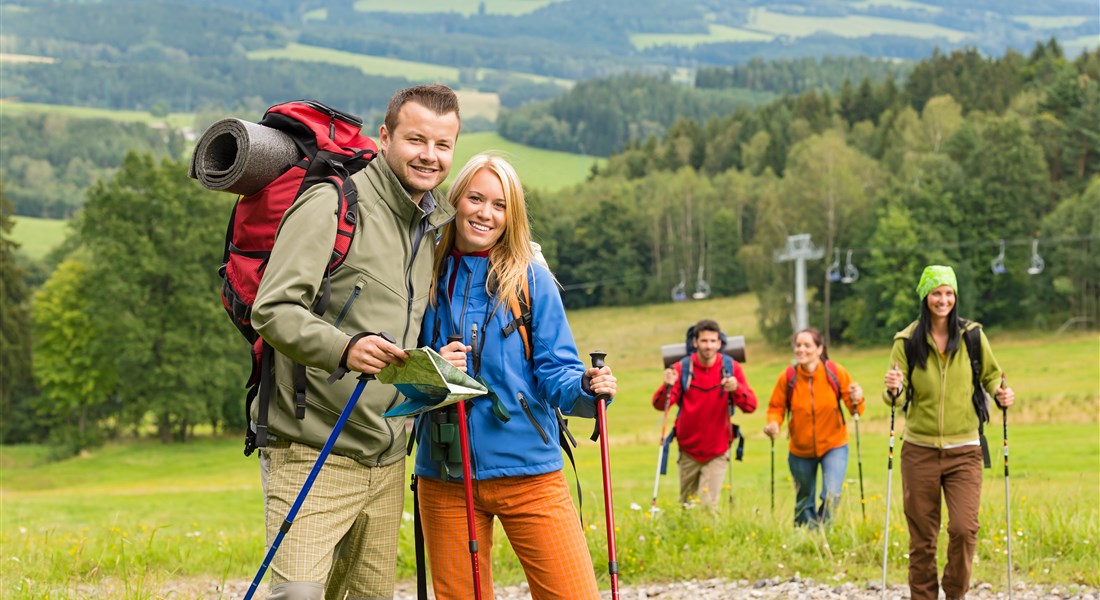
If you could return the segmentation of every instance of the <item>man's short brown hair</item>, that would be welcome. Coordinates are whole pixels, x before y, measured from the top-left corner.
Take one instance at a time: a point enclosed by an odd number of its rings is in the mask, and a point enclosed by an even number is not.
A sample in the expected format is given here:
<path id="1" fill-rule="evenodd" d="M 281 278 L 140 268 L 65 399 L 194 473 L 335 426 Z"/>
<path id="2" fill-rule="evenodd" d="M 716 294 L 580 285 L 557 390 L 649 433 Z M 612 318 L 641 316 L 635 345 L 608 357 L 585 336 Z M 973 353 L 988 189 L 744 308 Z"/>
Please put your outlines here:
<path id="1" fill-rule="evenodd" d="M 709 319 L 701 319 L 694 327 L 694 335 L 697 340 L 703 331 L 711 331 L 721 335 L 720 327 L 716 321 Z"/>
<path id="2" fill-rule="evenodd" d="M 458 99 L 454 91 L 447 86 L 440 84 L 414 86 L 400 90 L 394 94 L 389 103 L 383 124 L 391 134 L 397 127 L 398 114 L 403 106 L 409 102 L 415 102 L 424 106 L 439 115 L 445 115 L 452 112 L 459 116 L 459 106 Z"/>

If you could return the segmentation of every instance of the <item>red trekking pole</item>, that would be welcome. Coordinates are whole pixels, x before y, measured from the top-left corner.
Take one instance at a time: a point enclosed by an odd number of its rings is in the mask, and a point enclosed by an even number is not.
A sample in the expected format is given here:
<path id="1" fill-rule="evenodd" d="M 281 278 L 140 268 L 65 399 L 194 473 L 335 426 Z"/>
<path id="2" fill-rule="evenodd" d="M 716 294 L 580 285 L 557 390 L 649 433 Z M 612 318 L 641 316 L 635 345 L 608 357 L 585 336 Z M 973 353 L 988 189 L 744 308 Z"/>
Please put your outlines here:
<path id="1" fill-rule="evenodd" d="M 597 417 L 597 430 L 595 435 L 599 437 L 601 449 L 601 459 L 608 548 L 608 570 L 610 578 L 612 600 L 619 600 L 618 575 L 618 567 L 616 558 L 614 514 L 612 498 L 610 468 L 606 420 L 606 406 L 609 395 L 599 393 L 596 397 Z M 592 366 L 596 368 L 603 368 L 606 353 L 593 351 L 590 355 L 592 359 Z"/>
<path id="2" fill-rule="evenodd" d="M 480 574 L 476 526 L 474 514 L 474 505 L 467 424 L 467 417 L 465 401 L 461 401 L 456 404 L 459 423 L 459 436 L 462 458 L 463 480 L 465 495 L 465 502 L 468 530 L 469 550 L 471 557 L 471 562 L 475 599 L 481 600 Z M 447 342 L 462 341 L 462 335 L 450 335 Z M 476 351 L 476 324 L 472 333 L 472 344 Z"/>

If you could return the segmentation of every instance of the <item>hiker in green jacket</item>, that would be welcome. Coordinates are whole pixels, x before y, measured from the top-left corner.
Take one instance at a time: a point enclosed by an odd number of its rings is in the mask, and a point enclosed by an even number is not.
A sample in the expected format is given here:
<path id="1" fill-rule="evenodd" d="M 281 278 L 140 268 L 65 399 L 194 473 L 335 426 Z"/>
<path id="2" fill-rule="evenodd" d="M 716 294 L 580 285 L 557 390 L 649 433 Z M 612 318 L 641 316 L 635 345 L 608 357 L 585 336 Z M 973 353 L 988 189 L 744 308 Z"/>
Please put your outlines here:
<path id="1" fill-rule="evenodd" d="M 308 190 L 285 212 L 251 315 L 256 330 L 278 352 L 275 362 L 276 396 L 269 407 L 269 444 L 260 454 L 268 542 L 270 546 L 356 384 L 356 377 L 345 377 L 330 385 L 325 379 L 340 367 L 371 374 L 409 357 L 402 349 L 417 343 L 431 282 L 436 231 L 454 217 L 453 207 L 433 194 L 449 173 L 460 126 L 458 101 L 452 90 L 439 84 L 402 89 L 391 99 L 379 136 L 381 155 L 349 179 L 358 190 L 358 229 L 343 265 L 331 273 L 330 307 L 322 316 L 313 312 L 336 232 L 337 188 L 324 182 Z M 367 385 L 272 563 L 270 599 L 393 598 L 405 468 L 405 430 L 403 420 L 380 417 L 400 399 L 393 386 Z M 306 366 L 304 417 L 295 416 L 295 364 Z M 394 336 L 396 345 L 378 336 L 381 331 Z M 256 402 L 251 417 L 256 422 Z"/>
<path id="2" fill-rule="evenodd" d="M 995 397 L 999 407 L 1012 406 L 1015 397 L 1011 388 L 1001 387 L 1002 371 L 979 324 L 959 319 L 956 303 L 957 283 L 954 271 L 948 266 L 931 265 L 924 269 L 916 290 L 921 299 L 920 318 L 895 335 L 891 356 L 892 369 L 886 373 L 883 398 L 888 405 L 908 399 L 901 464 L 905 515 L 910 535 L 909 583 L 912 600 L 936 600 L 940 584 L 937 573 L 936 548 L 941 520 L 941 491 L 948 510 L 949 547 L 941 586 L 947 598 L 963 598 L 968 590 L 977 537 L 983 461 L 979 430 L 979 418 L 974 401 L 974 370 L 967 344 L 963 343 L 964 332 L 978 327 L 980 336 L 981 369 L 977 376 L 984 391 Z"/>

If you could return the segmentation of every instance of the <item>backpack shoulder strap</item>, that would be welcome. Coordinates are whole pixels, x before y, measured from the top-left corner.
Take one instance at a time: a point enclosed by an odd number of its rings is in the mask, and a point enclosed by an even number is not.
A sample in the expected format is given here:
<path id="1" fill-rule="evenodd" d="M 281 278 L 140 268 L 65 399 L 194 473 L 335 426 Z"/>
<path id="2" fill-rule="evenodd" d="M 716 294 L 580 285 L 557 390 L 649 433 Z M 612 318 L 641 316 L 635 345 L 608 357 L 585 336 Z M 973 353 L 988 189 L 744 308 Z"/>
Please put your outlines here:
<path id="1" fill-rule="evenodd" d="M 835 371 L 831 366 L 831 361 L 826 359 L 822 361 L 826 376 L 828 382 L 835 395 L 842 424 L 846 426 L 846 421 L 843 410 L 842 395 L 840 388 L 839 381 Z"/>
<path id="2" fill-rule="evenodd" d="M 689 355 L 680 360 L 681 372 L 680 382 L 681 384 L 681 398 L 686 393 L 690 386 L 693 373 L 692 356 L 690 353 Z"/>
<path id="3" fill-rule="evenodd" d="M 786 398 L 785 411 L 786 419 L 789 421 L 791 410 L 791 404 L 796 378 L 796 367 L 792 365 L 786 368 L 785 372 L 787 385 L 786 388 Z"/>
<path id="4" fill-rule="evenodd" d="M 514 319 L 501 329 L 505 337 L 518 330 L 524 347 L 526 360 L 533 360 L 533 345 L 532 334 L 533 320 L 530 283 L 526 270 L 521 278 L 520 293 L 510 299 L 509 307 Z"/>
<path id="5" fill-rule="evenodd" d="M 984 467 L 991 468 L 991 460 L 987 440 L 984 434 L 984 423 L 990 421 L 989 408 L 985 392 L 981 382 L 981 376 L 983 368 L 981 346 L 981 325 L 970 321 L 960 320 L 959 326 L 964 329 L 962 336 L 966 345 L 971 366 L 973 391 L 972 402 L 978 418 L 979 439 L 981 447 Z"/>
<path id="6" fill-rule="evenodd" d="M 907 409 L 912 402 L 914 396 L 912 384 L 912 375 L 914 367 L 915 355 L 915 351 L 912 346 L 916 341 L 909 337 L 903 344 L 903 348 L 905 352 L 907 367 L 907 373 L 905 382 L 906 388 L 906 398 L 903 404 L 902 410 L 903 414 L 907 414 Z"/>

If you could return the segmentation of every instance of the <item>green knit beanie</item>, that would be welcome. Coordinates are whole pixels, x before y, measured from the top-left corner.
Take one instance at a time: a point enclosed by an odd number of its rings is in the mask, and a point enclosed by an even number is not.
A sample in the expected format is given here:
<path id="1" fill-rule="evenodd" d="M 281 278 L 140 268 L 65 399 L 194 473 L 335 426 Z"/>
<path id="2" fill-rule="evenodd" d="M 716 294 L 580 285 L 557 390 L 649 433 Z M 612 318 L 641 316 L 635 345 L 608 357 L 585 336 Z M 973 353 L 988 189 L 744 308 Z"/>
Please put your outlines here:
<path id="1" fill-rule="evenodd" d="M 958 289 L 956 275 L 951 267 L 939 265 L 929 265 L 923 271 L 916 289 L 919 297 L 923 299 L 933 290 L 941 286 L 946 285 L 950 287 L 957 295 Z"/>

